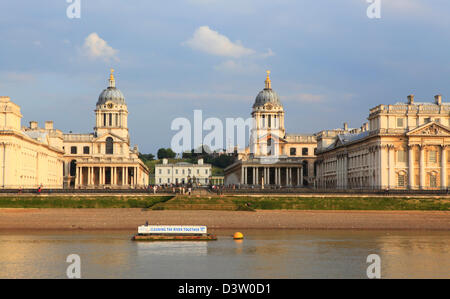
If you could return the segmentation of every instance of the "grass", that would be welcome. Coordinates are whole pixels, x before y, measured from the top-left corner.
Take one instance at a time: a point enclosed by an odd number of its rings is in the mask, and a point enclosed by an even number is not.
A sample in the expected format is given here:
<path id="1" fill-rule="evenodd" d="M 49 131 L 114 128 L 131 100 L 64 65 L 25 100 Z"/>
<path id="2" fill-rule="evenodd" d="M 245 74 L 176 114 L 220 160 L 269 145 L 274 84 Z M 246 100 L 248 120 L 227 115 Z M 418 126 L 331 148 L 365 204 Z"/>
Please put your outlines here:
<path id="1" fill-rule="evenodd" d="M 381 197 L 366 198 L 356 197 L 286 197 L 264 196 L 260 197 L 240 196 L 211 196 L 205 197 L 183 196 L 78 196 L 31 196 L 10 196 L 0 197 L 0 208 L 139 208 L 155 210 L 225 210 L 234 211 L 279 210 L 419 210 L 450 211 L 450 200 L 441 198 L 403 198 Z"/>
<path id="2" fill-rule="evenodd" d="M 228 196 L 220 197 L 176 197 L 166 202 L 155 205 L 160 209 L 191 210 L 244 210 L 249 211 L 257 209 L 268 210 L 368 210 L 425 210 L 450 211 L 450 201 L 447 199 L 425 198 L 401 198 L 379 197 L 368 198 L 352 197 L 341 198 L 337 197 L 333 198 L 315 197 L 273 197 L 269 196 L 265 197 Z"/>
<path id="3" fill-rule="evenodd" d="M 147 209 L 152 207 L 156 204 L 170 200 L 172 196 L 15 196 L 10 196 L 6 197 L 0 197 L 0 208 L 147 208 Z"/>

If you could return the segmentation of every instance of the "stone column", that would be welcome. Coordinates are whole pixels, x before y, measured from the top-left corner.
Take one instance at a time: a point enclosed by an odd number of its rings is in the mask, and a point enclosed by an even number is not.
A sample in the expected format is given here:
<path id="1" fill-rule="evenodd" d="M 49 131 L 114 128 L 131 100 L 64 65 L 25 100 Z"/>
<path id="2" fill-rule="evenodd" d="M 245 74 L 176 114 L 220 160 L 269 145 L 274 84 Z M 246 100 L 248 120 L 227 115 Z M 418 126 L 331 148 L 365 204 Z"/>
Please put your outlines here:
<path id="1" fill-rule="evenodd" d="M 300 186 L 303 186 L 303 169 L 300 169 Z"/>
<path id="2" fill-rule="evenodd" d="M 121 176 L 122 186 L 126 185 L 125 184 L 125 167 L 122 166 L 121 168 L 122 172 L 122 178 Z"/>
<path id="3" fill-rule="evenodd" d="M 414 168 L 413 149 L 413 145 L 410 145 L 408 148 L 408 179 L 409 179 L 408 183 L 408 187 L 409 189 L 413 189 L 414 187 L 414 173 L 415 175 Z"/>
<path id="4" fill-rule="evenodd" d="M 124 167 L 124 171 L 125 185 L 128 186 L 128 167 L 126 167 L 128 166 Z"/>
<path id="5" fill-rule="evenodd" d="M 254 184 L 259 185 L 260 181 L 259 183 L 259 168 L 257 167 L 255 167 L 255 181 L 256 183 Z"/>
<path id="6" fill-rule="evenodd" d="M 447 187 L 447 162 L 446 147 L 447 146 L 443 145 L 441 147 L 441 189 L 446 189 Z"/>
<path id="7" fill-rule="evenodd" d="M 106 167 L 102 167 L 102 184 L 105 185 L 106 183 L 106 175 L 105 177 L 106 171 Z"/>
<path id="8" fill-rule="evenodd" d="M 300 168 L 297 167 L 296 170 L 297 168 L 297 186 L 301 185 L 300 184 Z M 317 172 L 317 169 L 316 170 Z M 318 175 L 318 172 L 317 173 Z"/>
<path id="9" fill-rule="evenodd" d="M 388 168 L 389 166 L 388 175 L 388 184 L 389 188 L 392 188 L 396 186 L 395 181 L 395 162 L 394 157 L 395 149 L 391 146 L 389 147 L 388 148 Z"/>
<path id="10" fill-rule="evenodd" d="M 256 183 L 256 174 L 255 167 L 252 167 L 252 184 L 255 185 Z"/>
<path id="11" fill-rule="evenodd" d="M 240 182 L 242 186 L 244 183 L 244 177 L 245 175 L 244 170 L 244 166 L 241 166 L 241 182 Z"/>
<path id="12" fill-rule="evenodd" d="M 422 146 L 420 146 L 420 157 L 419 164 L 420 168 L 419 172 L 420 176 L 420 189 L 423 189 L 425 185 L 425 172 L 424 155 L 424 147 Z"/>
<path id="13" fill-rule="evenodd" d="M 275 185 L 278 185 L 278 169 L 276 166 L 274 169 L 274 175 Z"/>

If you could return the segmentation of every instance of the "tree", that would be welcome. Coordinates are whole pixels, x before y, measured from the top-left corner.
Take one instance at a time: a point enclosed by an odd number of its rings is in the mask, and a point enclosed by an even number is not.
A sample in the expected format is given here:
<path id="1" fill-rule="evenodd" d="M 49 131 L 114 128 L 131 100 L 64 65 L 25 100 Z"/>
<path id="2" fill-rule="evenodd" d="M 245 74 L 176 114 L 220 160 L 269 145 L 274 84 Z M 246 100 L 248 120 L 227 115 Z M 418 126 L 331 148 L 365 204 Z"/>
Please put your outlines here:
<path id="1" fill-rule="evenodd" d="M 176 153 L 170 148 L 164 149 L 166 148 L 160 148 L 157 153 L 157 155 L 158 159 L 169 158 L 173 159 L 174 158 L 176 157 Z"/>
<path id="2" fill-rule="evenodd" d="M 139 153 L 139 158 L 144 161 L 150 161 L 154 160 L 155 156 L 153 154 L 149 153 L 150 154 L 145 154 Z"/>

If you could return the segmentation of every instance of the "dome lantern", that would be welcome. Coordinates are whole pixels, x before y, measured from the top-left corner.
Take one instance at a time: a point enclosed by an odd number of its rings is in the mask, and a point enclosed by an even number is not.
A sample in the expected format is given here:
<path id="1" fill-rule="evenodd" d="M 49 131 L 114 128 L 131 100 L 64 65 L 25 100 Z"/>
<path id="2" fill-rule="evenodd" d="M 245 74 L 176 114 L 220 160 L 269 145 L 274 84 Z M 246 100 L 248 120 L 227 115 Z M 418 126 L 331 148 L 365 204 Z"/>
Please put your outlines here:
<path id="1" fill-rule="evenodd" d="M 253 107 L 254 109 L 264 107 L 267 103 L 271 103 L 273 107 L 278 107 L 282 108 L 282 105 L 277 94 L 271 87 L 270 70 L 266 71 L 267 75 L 265 82 L 265 87 L 263 90 L 259 92 L 255 100 Z"/>
<path id="2" fill-rule="evenodd" d="M 109 79 L 109 86 L 101 92 L 98 99 L 97 106 L 105 105 L 108 102 L 115 104 L 122 105 L 126 105 L 124 96 L 120 90 L 116 88 L 116 84 L 114 76 L 114 69 L 111 69 L 111 71 Z"/>

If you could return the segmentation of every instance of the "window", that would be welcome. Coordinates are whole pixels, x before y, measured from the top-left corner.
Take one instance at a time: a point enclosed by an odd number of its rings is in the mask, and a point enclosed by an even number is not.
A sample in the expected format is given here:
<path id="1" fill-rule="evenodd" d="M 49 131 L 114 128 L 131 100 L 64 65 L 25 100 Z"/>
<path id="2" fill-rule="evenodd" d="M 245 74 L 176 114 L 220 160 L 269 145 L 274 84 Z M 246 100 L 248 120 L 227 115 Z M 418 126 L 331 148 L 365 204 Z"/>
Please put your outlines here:
<path id="1" fill-rule="evenodd" d="M 407 157 L 406 153 L 407 152 L 403 150 L 399 150 L 398 152 L 397 150 L 397 158 L 398 162 L 407 162 L 406 155 Z"/>
<path id="2" fill-rule="evenodd" d="M 430 176 L 430 187 L 437 187 L 437 179 L 436 174 L 433 174 L 433 172 Z"/>
<path id="3" fill-rule="evenodd" d="M 162 179 L 160 177 L 159 179 L 159 183 L 161 184 L 162 183 Z"/>
<path id="4" fill-rule="evenodd" d="M 109 126 L 112 126 L 112 113 L 109 113 Z"/>
<path id="5" fill-rule="evenodd" d="M 208 174 L 208 170 L 206 168 L 205 170 L 205 174 Z"/>
<path id="6" fill-rule="evenodd" d="M 431 118 L 427 117 L 429 118 L 424 118 L 424 123 L 428 123 L 431 122 Z"/>
<path id="7" fill-rule="evenodd" d="M 296 148 L 290 148 L 290 154 L 291 156 L 295 156 L 296 154 Z"/>
<path id="8" fill-rule="evenodd" d="M 397 127 L 404 127 L 404 118 L 397 118 Z"/>
<path id="9" fill-rule="evenodd" d="M 197 170 L 197 174 L 200 174 L 200 170 L 198 168 Z"/>
<path id="10" fill-rule="evenodd" d="M 437 152 L 435 151 L 429 151 L 429 162 L 432 163 L 436 163 L 437 161 Z"/>
<path id="11" fill-rule="evenodd" d="M 71 154 L 77 154 L 77 147 L 76 146 L 72 146 L 71 149 Z"/>
<path id="12" fill-rule="evenodd" d="M 270 137 L 267 141 L 267 155 L 272 155 L 272 140 Z"/>
<path id="13" fill-rule="evenodd" d="M 308 148 L 302 148 L 302 154 L 303 156 L 307 156 L 308 154 Z"/>
<path id="14" fill-rule="evenodd" d="M 106 114 L 103 114 L 103 126 L 106 126 L 107 121 L 106 120 Z"/>
<path id="15" fill-rule="evenodd" d="M 113 154 L 113 138 L 109 137 L 107 137 L 106 140 L 106 154 Z"/>
<path id="16" fill-rule="evenodd" d="M 183 176 L 185 174 L 185 170 L 183 168 L 182 172 Z"/>
<path id="17" fill-rule="evenodd" d="M 90 152 L 89 146 L 84 146 L 83 149 L 83 154 L 89 154 Z"/>
<path id="18" fill-rule="evenodd" d="M 162 174 L 162 169 L 159 169 L 159 174 Z"/>
<path id="19" fill-rule="evenodd" d="M 170 174 L 170 169 L 169 170 L 168 168 L 167 173 Z"/>
<path id="20" fill-rule="evenodd" d="M 178 169 L 177 170 L 176 168 L 175 173 L 178 174 Z"/>
<path id="21" fill-rule="evenodd" d="M 398 177 L 398 186 L 401 187 L 405 187 L 406 185 L 406 176 L 403 174 L 399 174 Z"/>

